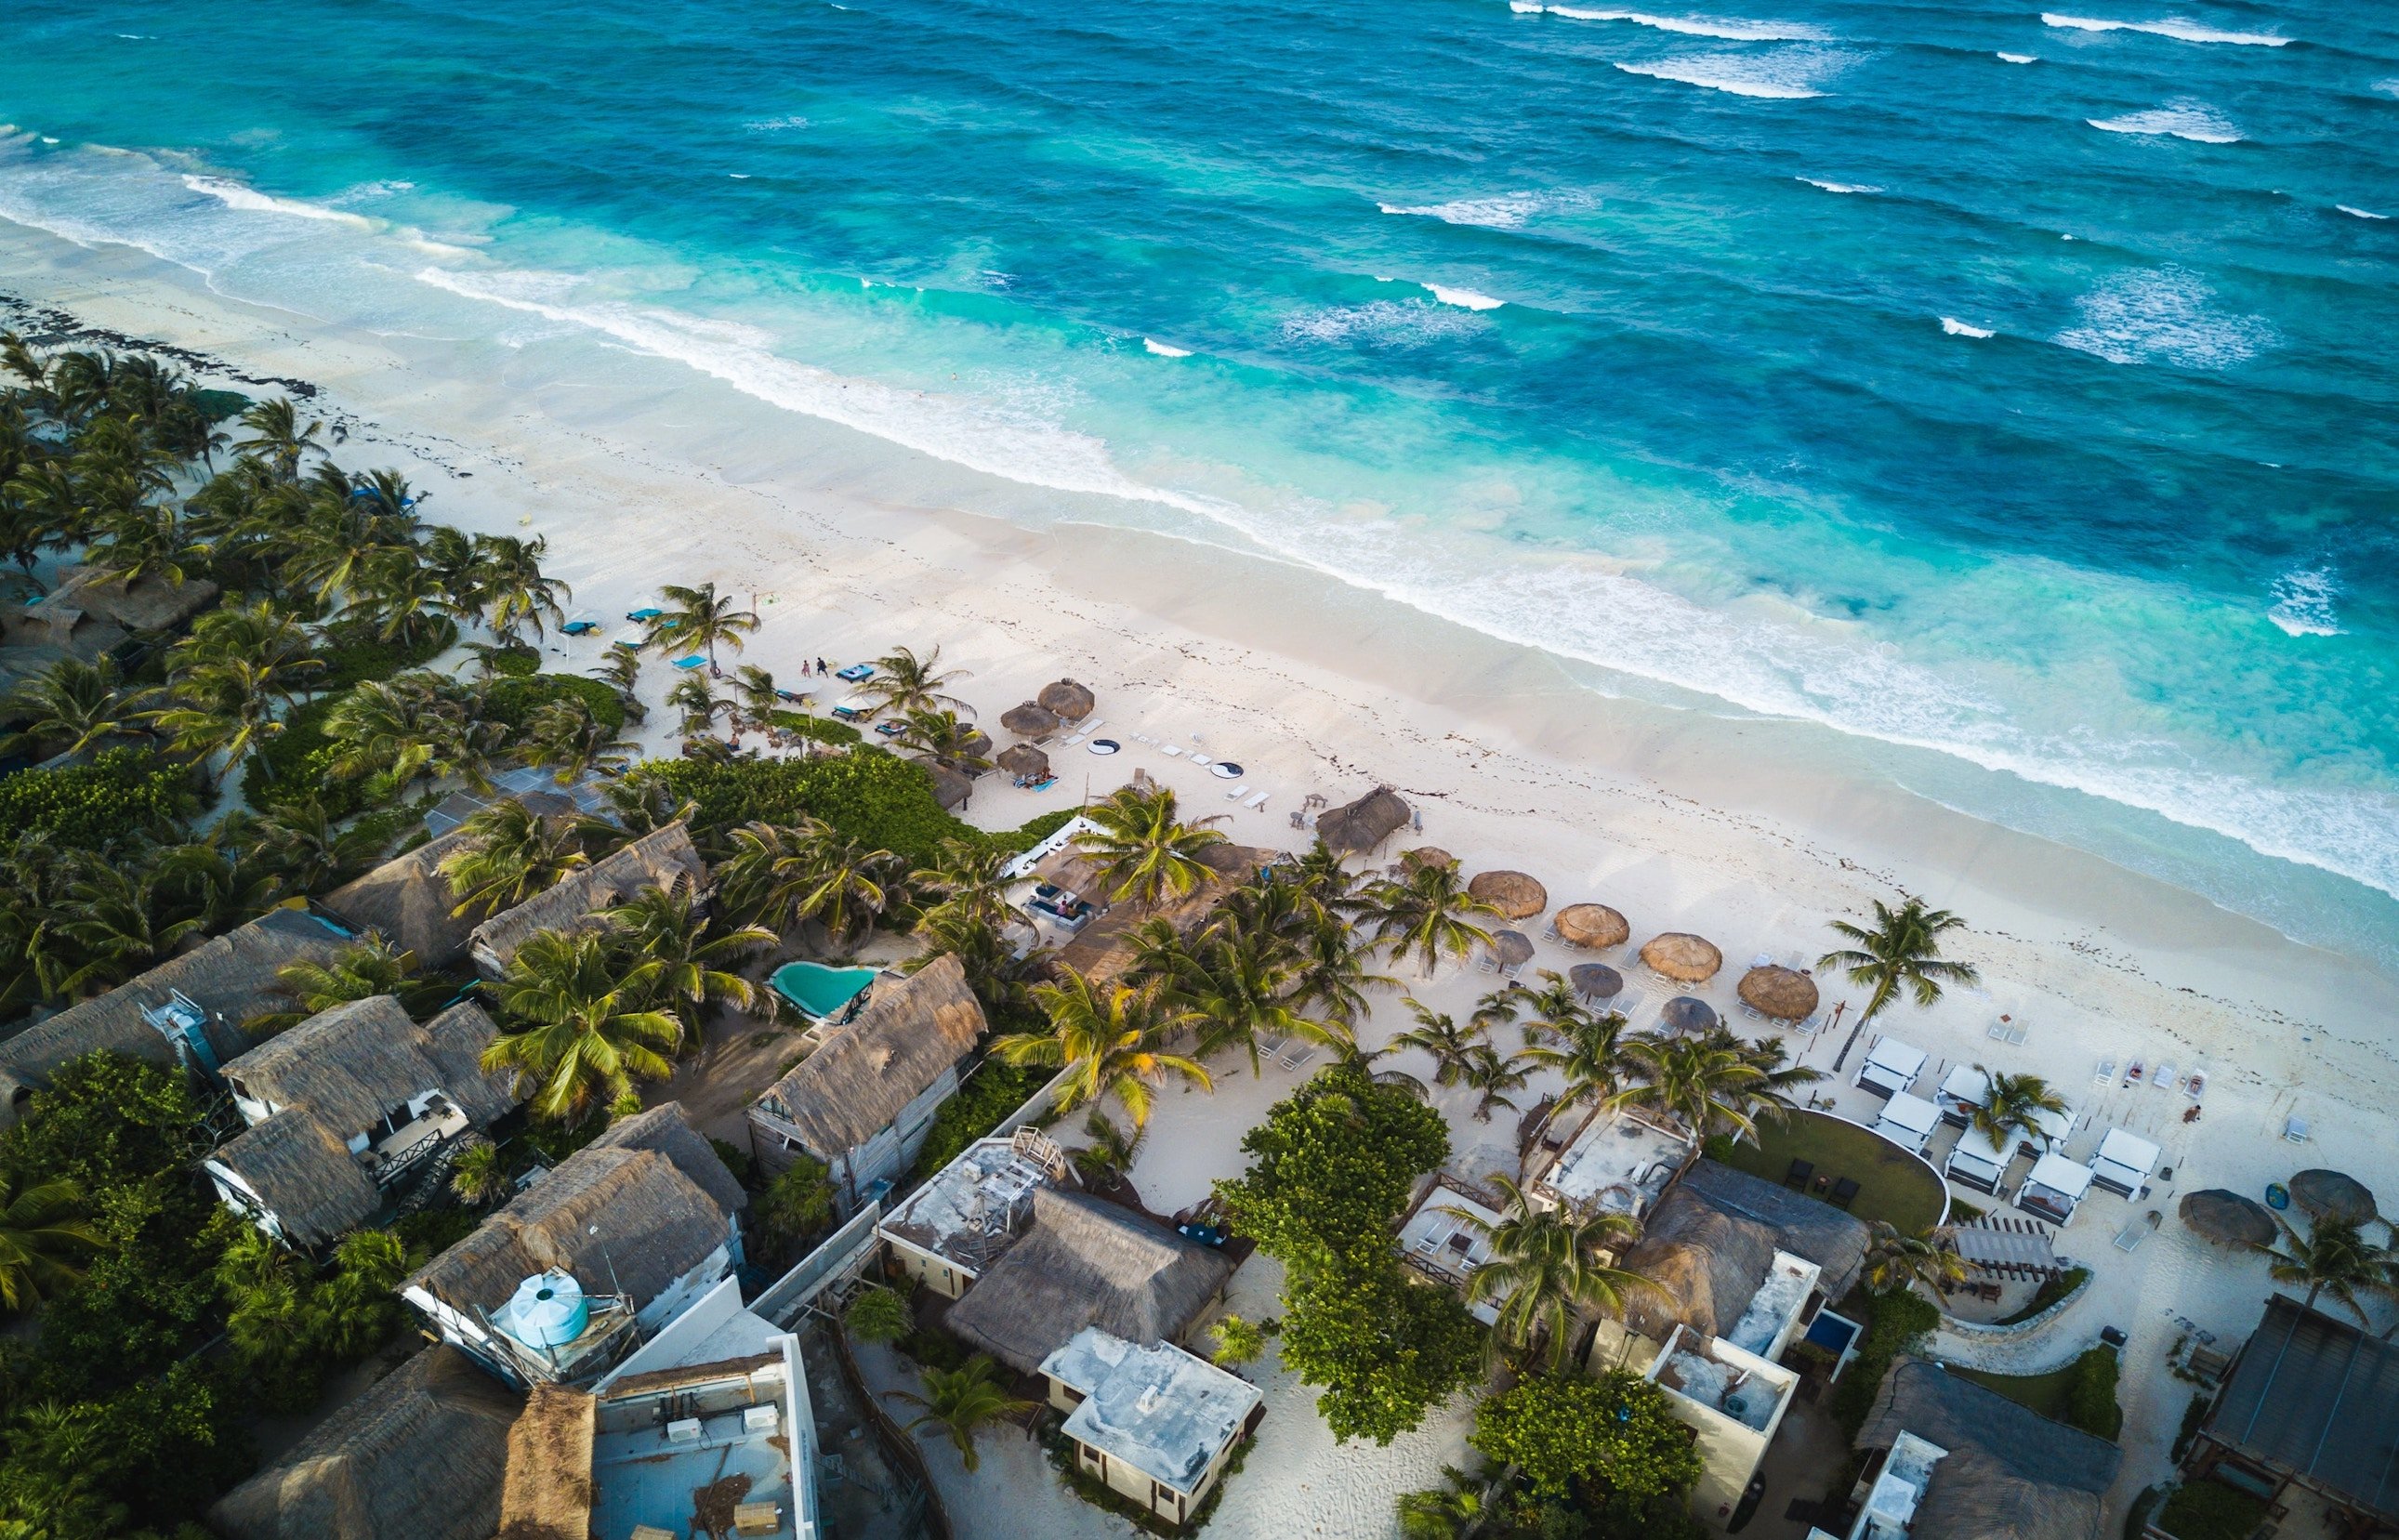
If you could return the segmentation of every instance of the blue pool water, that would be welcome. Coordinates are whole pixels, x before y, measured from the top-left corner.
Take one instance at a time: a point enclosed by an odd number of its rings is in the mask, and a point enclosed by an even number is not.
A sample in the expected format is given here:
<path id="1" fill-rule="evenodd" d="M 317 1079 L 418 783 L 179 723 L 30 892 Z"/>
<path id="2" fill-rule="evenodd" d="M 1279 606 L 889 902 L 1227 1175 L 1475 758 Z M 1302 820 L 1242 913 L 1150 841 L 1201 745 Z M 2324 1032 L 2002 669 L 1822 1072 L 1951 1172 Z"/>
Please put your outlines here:
<path id="1" fill-rule="evenodd" d="M 1270 554 L 1571 660 L 1594 688 L 1808 721 L 1981 770 L 1928 790 L 2075 839 L 2300 929 L 2389 913 L 2399 888 L 2399 12 L 2364 0 L 2054 0 L 2062 13 L 1989 0 L 1730 0 L 1703 11 L 1482 0 L 1061 6 L 1019 0 L 861 0 L 769 7 L 709 1 L 252 3 L 239 11 L 127 0 L 14 7 L 0 20 L 0 214 L 78 236 L 136 243 L 242 295 L 390 330 L 586 332 L 803 412 L 1145 526 Z"/>
<path id="2" fill-rule="evenodd" d="M 770 977 L 771 988 L 812 1020 L 838 1021 L 845 1019 L 852 1002 L 871 987 L 879 971 L 870 967 L 834 967 L 806 961 L 792 961 L 777 968 Z"/>

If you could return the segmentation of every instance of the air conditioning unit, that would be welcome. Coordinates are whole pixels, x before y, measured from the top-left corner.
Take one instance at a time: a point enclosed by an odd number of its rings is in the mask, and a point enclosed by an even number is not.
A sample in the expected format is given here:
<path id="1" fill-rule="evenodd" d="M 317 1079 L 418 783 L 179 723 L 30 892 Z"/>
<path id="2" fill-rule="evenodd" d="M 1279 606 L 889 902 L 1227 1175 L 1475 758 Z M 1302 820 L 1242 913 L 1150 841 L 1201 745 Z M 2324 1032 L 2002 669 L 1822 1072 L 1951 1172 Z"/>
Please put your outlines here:
<path id="1" fill-rule="evenodd" d="M 685 1418 L 668 1422 L 666 1428 L 666 1439 L 671 1444 L 695 1444 L 700 1441 L 702 1434 L 702 1421 L 697 1418 Z"/>
<path id="2" fill-rule="evenodd" d="M 743 1413 L 743 1426 L 745 1433 L 774 1433 L 779 1425 L 779 1410 L 773 1403 L 749 1407 Z"/>

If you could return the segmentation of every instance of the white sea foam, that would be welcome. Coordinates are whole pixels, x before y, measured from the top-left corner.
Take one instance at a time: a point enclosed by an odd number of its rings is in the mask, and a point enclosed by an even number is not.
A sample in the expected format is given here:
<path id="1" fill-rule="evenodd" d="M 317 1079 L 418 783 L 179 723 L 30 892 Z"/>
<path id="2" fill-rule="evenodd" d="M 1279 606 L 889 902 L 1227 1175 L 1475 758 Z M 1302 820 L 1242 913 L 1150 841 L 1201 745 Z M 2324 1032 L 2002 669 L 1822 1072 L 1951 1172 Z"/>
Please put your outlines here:
<path id="1" fill-rule="evenodd" d="M 727 172 L 727 178 L 734 180 L 752 180 L 752 173 L 735 173 Z"/>
<path id="2" fill-rule="evenodd" d="M 1593 201 L 1589 195 L 1580 193 L 1521 191 L 1494 196 L 1462 198 L 1432 205 L 1412 206 L 1378 203 L 1378 210 L 1387 215 L 1432 218 L 1450 224 L 1504 230 L 1521 228 L 1530 221 L 1546 214 L 1572 212 L 1588 209 Z"/>
<path id="3" fill-rule="evenodd" d="M 1161 343 L 1145 336 L 1143 340 L 1146 351 L 1155 356 L 1170 358 L 1178 358 L 1191 357 L 1190 350 Z"/>
<path id="4" fill-rule="evenodd" d="M 1545 8 L 1540 0 L 1511 0 L 1511 11 L 1517 14 L 1540 14 Z"/>
<path id="5" fill-rule="evenodd" d="M 751 132 L 765 133 L 805 128 L 810 125 L 806 117 L 799 115 L 789 115 L 775 118 L 751 121 L 744 124 L 745 129 Z"/>
<path id="6" fill-rule="evenodd" d="M 1805 24 L 1699 17 L 1666 17 L 1633 11 L 1551 5 L 1546 7 L 1547 13 L 1570 20 L 1600 22 L 1621 21 L 1675 34 L 1733 41 L 1823 41 L 1831 34 Z"/>
<path id="7" fill-rule="evenodd" d="M 1825 93 L 1783 79 L 1769 78 L 1758 71 L 1756 60 L 1736 55 L 1712 55 L 1639 64 L 1617 61 L 1614 67 L 1625 73 L 1675 82 L 1751 98 L 1773 100 L 1801 100 L 1820 97 Z"/>
<path id="8" fill-rule="evenodd" d="M 187 173 L 181 178 L 186 187 L 213 197 L 231 208 L 249 212 L 273 213 L 299 218 L 346 224 L 369 230 L 376 228 L 374 222 L 363 216 L 300 200 L 281 198 L 264 194 L 243 184 L 220 178 Z"/>
<path id="9" fill-rule="evenodd" d="M 2244 362 L 2281 341 L 2278 331 L 2264 317 L 2227 315 L 2213 308 L 2214 291 L 2198 275 L 2176 266 L 2119 273 L 2078 301 L 2079 323 L 2056 334 L 2058 344 L 2121 364 L 2162 363 L 2190 370 L 2220 371 Z"/>
<path id="10" fill-rule="evenodd" d="M 2340 591 L 2330 567 L 2297 568 L 2282 574 L 2274 581 L 2271 591 L 2274 601 L 2268 613 L 2272 623 L 2291 637 L 2340 635 L 2335 602 Z"/>
<path id="11" fill-rule="evenodd" d="M 1940 317 L 1942 329 L 1946 334 L 1975 339 L 1987 339 L 1997 335 L 1993 330 L 1976 327 L 1946 316 Z"/>
<path id="12" fill-rule="evenodd" d="M 2379 94 L 2399 99 L 2399 77 L 2375 81 L 2371 88 Z"/>
<path id="13" fill-rule="evenodd" d="M 1884 189 L 1878 185 L 1844 183 L 1803 176 L 1795 179 L 1826 192 L 1840 195 L 1866 195 L 1881 193 Z"/>
<path id="14" fill-rule="evenodd" d="M 1477 334 L 1491 324 L 1475 314 L 1413 298 L 1405 301 L 1377 300 L 1362 304 L 1326 307 L 1286 317 L 1279 331 L 1292 342 L 1394 348 L 1411 348 Z"/>
<path id="15" fill-rule="evenodd" d="M 2093 128 L 2114 133 L 2150 136 L 2170 136 L 2191 142 L 2220 145 L 2240 142 L 2243 137 L 2236 126 L 2216 110 L 2204 104 L 2186 100 L 2157 109 L 2125 115 L 2115 118 L 2087 120 Z"/>
<path id="16" fill-rule="evenodd" d="M 1472 311 L 1487 311 L 1501 307 L 1505 302 L 1469 290 L 1429 283 L 1419 285 L 1432 294 L 1442 304 Z"/>
<path id="17" fill-rule="evenodd" d="M 2372 221 L 2388 221 L 2392 216 L 2344 204 L 2339 204 L 2335 206 L 2340 211 L 2357 218 Z"/>
<path id="18" fill-rule="evenodd" d="M 2180 20 L 2140 21 L 2085 18 L 2043 12 L 2041 20 L 2052 28 L 2098 33 L 2126 31 L 2161 36 L 2196 44 L 2222 44 L 2281 47 L 2293 40 L 2289 37 L 2271 34 L 2224 31 Z"/>
<path id="19" fill-rule="evenodd" d="M 2036 56 L 2005 52 L 1999 52 L 1995 56 L 2003 61 L 2018 65 L 2029 64 L 2036 61 Z"/>

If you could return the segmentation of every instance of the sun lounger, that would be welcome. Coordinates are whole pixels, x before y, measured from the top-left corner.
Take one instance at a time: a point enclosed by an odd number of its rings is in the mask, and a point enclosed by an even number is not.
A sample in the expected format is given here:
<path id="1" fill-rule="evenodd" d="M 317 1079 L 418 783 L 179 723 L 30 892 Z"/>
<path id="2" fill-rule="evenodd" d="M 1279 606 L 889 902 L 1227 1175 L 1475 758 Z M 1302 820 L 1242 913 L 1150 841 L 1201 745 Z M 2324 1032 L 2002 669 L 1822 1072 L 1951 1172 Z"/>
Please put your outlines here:
<path id="1" fill-rule="evenodd" d="M 1270 793 L 1261 790 L 1249 799 L 1243 805 L 1253 811 L 1263 810 L 1267 803 Z"/>
<path id="2" fill-rule="evenodd" d="M 1105 724 L 1103 720 L 1090 720 L 1078 724 L 1078 732 L 1082 736 L 1088 736 L 1098 733 Z"/>
<path id="3" fill-rule="evenodd" d="M 2295 1143 L 2304 1144 L 2311 1141 L 2311 1132 L 2307 1120 L 2297 1115 L 2287 1116 L 2284 1135 L 2286 1141 Z"/>
<path id="4" fill-rule="evenodd" d="M 1179 757 L 1183 751 L 1179 747 L 1170 744 L 1162 744 L 1160 748 L 1163 754 L 1169 757 Z"/>
<path id="5" fill-rule="evenodd" d="M 1258 1051 L 1262 1061 L 1270 1061 L 1275 1060 L 1290 1040 L 1288 1035 L 1268 1037 L 1258 1044 Z"/>
<path id="6" fill-rule="evenodd" d="M 675 660 L 672 666 L 679 670 L 688 670 L 696 669 L 705 664 L 707 660 L 704 655 L 696 654 Z"/>
<path id="7" fill-rule="evenodd" d="M 1189 756 L 1190 763 L 1199 765 L 1205 766 L 1213 763 L 1212 757 L 1195 750 Z"/>
<path id="8" fill-rule="evenodd" d="M 1314 1060 L 1318 1055 L 1319 1050 L 1316 1045 L 1294 1041 L 1278 1060 L 1283 1069 L 1296 1072 Z"/>
<path id="9" fill-rule="evenodd" d="M 2194 1071 L 2189 1076 L 2186 1086 L 2187 1094 L 2194 1103 L 2202 1100 L 2207 1082 L 2207 1075 L 2202 1071 Z"/>
<path id="10" fill-rule="evenodd" d="M 628 613 L 626 616 L 627 620 L 639 623 L 644 623 L 657 618 L 665 613 L 660 609 L 654 607 L 643 607 Z"/>
<path id="11" fill-rule="evenodd" d="M 1496 953 L 1486 951 L 1482 955 L 1480 961 L 1480 970 L 1486 973 L 1497 973 L 1498 966 Z"/>
<path id="12" fill-rule="evenodd" d="M 836 671 L 835 677 L 846 682 L 860 682 L 873 676 L 874 670 L 871 665 L 863 664 L 855 664 Z"/>
<path id="13" fill-rule="evenodd" d="M 2143 1061 L 2136 1059 L 2129 1065 L 2124 1077 L 2124 1083 L 2127 1087 L 2141 1083 L 2145 1071 Z"/>
<path id="14" fill-rule="evenodd" d="M 2158 1088 L 2166 1089 L 2174 1087 L 2177 1082 L 2175 1067 L 2170 1062 L 2161 1062 L 2150 1078 L 2152 1085 Z"/>
<path id="15" fill-rule="evenodd" d="M 2094 1084 L 2099 1086 L 2111 1086 L 2116 1079 L 2117 1062 L 2113 1058 L 2101 1060 L 2094 1075 Z"/>
<path id="16" fill-rule="evenodd" d="M 1240 783 L 1228 790 L 1225 794 L 1226 801 L 1238 801 L 1245 797 L 1248 792 L 1249 789 L 1246 783 Z"/>

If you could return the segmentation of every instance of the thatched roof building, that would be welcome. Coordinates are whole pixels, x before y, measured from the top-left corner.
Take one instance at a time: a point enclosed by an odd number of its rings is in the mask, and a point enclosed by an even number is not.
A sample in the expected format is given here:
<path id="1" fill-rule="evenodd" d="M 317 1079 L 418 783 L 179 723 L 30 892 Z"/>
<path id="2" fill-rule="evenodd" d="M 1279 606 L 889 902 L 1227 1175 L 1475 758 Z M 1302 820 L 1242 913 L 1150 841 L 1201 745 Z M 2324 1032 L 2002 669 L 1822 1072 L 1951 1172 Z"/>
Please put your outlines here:
<path id="1" fill-rule="evenodd" d="M 1043 688 L 1037 696 L 1037 706 L 1064 723 L 1077 723 L 1089 716 L 1095 704 L 1095 697 L 1089 688 L 1070 679 L 1063 679 Z"/>
<path id="2" fill-rule="evenodd" d="M 1189 937 L 1214 911 L 1228 893 L 1252 878 L 1280 852 L 1225 842 L 1202 847 L 1198 858 L 1211 871 L 1188 893 L 1146 910 L 1132 902 L 1119 903 L 1091 920 L 1050 959 L 1054 969 L 1071 969 L 1100 988 L 1114 987 L 1134 956 L 1128 935 L 1151 920 L 1164 920 L 1180 934 Z M 1055 856 L 1037 870 L 1047 872 Z"/>
<path id="3" fill-rule="evenodd" d="M 1799 1022 L 1814 1013 L 1820 1003 L 1820 990 L 1808 972 L 1770 965 L 1750 968 L 1740 980 L 1736 991 L 1742 1001 L 1759 1014 L 1772 1020 Z"/>
<path id="4" fill-rule="evenodd" d="M 454 830 L 373 869 L 320 899 L 321 906 L 349 925 L 379 933 L 389 942 L 413 953 L 423 967 L 446 968 L 464 955 L 478 921 L 472 916 L 453 913 L 457 901 L 449 883 L 437 870 L 440 862 L 468 841 L 463 831 Z"/>
<path id="5" fill-rule="evenodd" d="M 597 1402 L 592 1394 L 553 1384 L 538 1383 L 530 1387 L 524 1408 L 508 1436 L 505 1477 L 499 1508 L 500 1540 L 589 1540 L 596 1488 L 591 1476 Z"/>
<path id="6" fill-rule="evenodd" d="M 1946 1452 L 1933 1466 L 1909 1530 L 1912 1540 L 2102 1540 L 2101 1500 L 2114 1480 L 2122 1454 L 2116 1445 L 2059 1423 L 1920 1358 L 1902 1358 L 1890 1371 L 1857 1442 L 1862 1451 L 1888 1452 L 1902 1433 L 1912 1434 Z"/>
<path id="7" fill-rule="evenodd" d="M 768 1088 L 751 1110 L 753 1128 L 833 1165 L 893 1126 L 903 1111 L 946 1076 L 954 1087 L 957 1064 L 970 1052 L 988 1024 L 957 957 L 944 952 L 910 978 L 877 979 L 865 1007 L 847 1023 L 833 1030 L 818 1048 Z"/>
<path id="8" fill-rule="evenodd" d="M 232 1540 L 491 1540 L 498 1526 L 511 1425 L 522 1399 L 450 1346 L 437 1345 L 421 1352 L 339 1410 L 287 1453 L 221 1498 L 208 1514 L 212 1529 Z"/>
<path id="9" fill-rule="evenodd" d="M 1057 715 L 1036 701 L 1026 701 L 1004 713 L 1000 720 L 1004 729 L 1022 737 L 1030 738 L 1043 737 L 1055 731 L 1060 724 Z"/>
<path id="10" fill-rule="evenodd" d="M 1661 1197 L 1647 1218 L 1642 1239 L 1628 1252 L 1623 1265 L 1657 1282 L 1658 1290 L 1633 1290 L 1627 1295 L 1626 1323 L 1641 1334 L 1662 1342 L 1677 1322 L 1710 1336 L 1726 1335 L 1742 1317 L 1765 1279 L 1778 1250 L 1814 1263 L 1823 1270 L 1818 1286 L 1826 1297 L 1838 1300 L 1854 1281 L 1864 1263 L 1870 1235 L 1864 1222 L 1827 1204 L 1709 1160 L 1697 1161 Z"/>
<path id="11" fill-rule="evenodd" d="M 917 756 L 914 762 L 926 770 L 931 781 L 934 799 L 943 810 L 953 810 L 964 805 L 970 798 L 973 789 L 972 778 L 962 772 L 928 756 Z"/>
<path id="12" fill-rule="evenodd" d="M 952 1333 L 1028 1375 L 1086 1327 L 1095 1327 L 1135 1344 L 1178 1340 L 1223 1290 L 1234 1266 L 1219 1250 L 1197 1244 L 1114 1203 L 1045 1187 L 1034 1191 L 1032 1226 L 972 1286 L 946 1317 Z"/>
<path id="13" fill-rule="evenodd" d="M 1536 879 L 1522 871 L 1497 870 L 1479 873 L 1468 885 L 1471 896 L 1490 905 L 1509 920 L 1523 920 L 1541 913 L 1548 906 L 1547 889 Z"/>
<path id="14" fill-rule="evenodd" d="M 1560 939 L 1575 947 L 1601 949 L 1620 945 L 1630 938 L 1629 923 L 1620 912 L 1606 905 L 1586 902 L 1570 905 L 1559 911 L 1553 922 Z"/>
<path id="15" fill-rule="evenodd" d="M 1639 954 L 1644 964 L 1659 974 L 1674 980 L 1689 983 L 1704 983 L 1722 968 L 1723 957 L 1719 949 L 1704 939 L 1689 933 L 1669 932 L 1657 936 L 1644 945 Z"/>
<path id="16" fill-rule="evenodd" d="M 0 1044 L 0 1126 L 14 1121 L 20 1104 L 64 1062 L 102 1048 L 159 1063 L 178 1062 L 178 1049 L 144 1014 L 169 1006 L 177 994 L 198 1008 L 204 1020 L 195 1025 L 210 1065 L 223 1063 L 250 1046 L 242 1022 L 291 1004 L 277 979 L 278 969 L 296 961 L 328 962 L 358 938 L 331 921 L 302 910 L 278 909 L 156 967 L 106 993 L 78 1004 Z"/>
<path id="17" fill-rule="evenodd" d="M 392 996 L 378 996 L 324 1011 L 226 1064 L 224 1074 L 250 1128 L 210 1155 L 208 1169 L 226 1199 L 294 1246 L 316 1249 L 371 1218 L 382 1203 L 377 1177 L 350 1148 L 351 1139 L 383 1133 L 387 1114 L 439 1093 L 464 1117 L 461 1130 L 487 1128 L 512 1109 L 517 1100 L 505 1077 L 484 1074 L 478 1060 L 497 1030 L 478 1005 L 462 1002 L 420 1028 Z"/>
<path id="18" fill-rule="evenodd" d="M 652 886 L 683 893 L 706 887 L 709 871 L 681 821 L 638 838 L 581 871 L 569 874 L 546 891 L 474 926 L 468 945 L 477 966 L 488 977 L 497 978 L 525 941 L 540 931 L 571 929 L 590 921 L 597 912 L 622 903 Z"/>
<path id="19" fill-rule="evenodd" d="M 1378 787 L 1356 800 L 1319 814 L 1314 833 L 1327 847 L 1340 854 L 1369 852 L 1411 820 L 1409 805 L 1388 787 Z"/>
<path id="20" fill-rule="evenodd" d="M 1027 779 L 1037 780 L 1050 775 L 1050 763 L 1046 753 L 1029 744 L 1019 743 L 1000 751 L 996 760 L 997 767 L 1012 776 Z"/>

